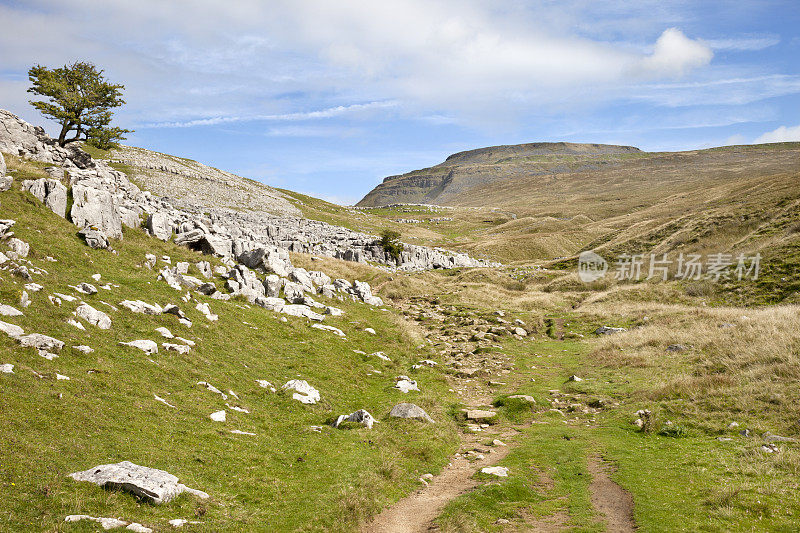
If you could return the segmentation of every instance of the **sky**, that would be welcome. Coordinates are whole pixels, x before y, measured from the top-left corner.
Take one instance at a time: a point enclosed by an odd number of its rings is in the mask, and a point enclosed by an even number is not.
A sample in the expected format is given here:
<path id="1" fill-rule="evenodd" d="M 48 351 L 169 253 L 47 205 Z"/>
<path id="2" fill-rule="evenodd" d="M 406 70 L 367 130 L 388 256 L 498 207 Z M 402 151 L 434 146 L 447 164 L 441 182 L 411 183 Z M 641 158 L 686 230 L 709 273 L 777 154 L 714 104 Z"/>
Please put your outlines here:
<path id="1" fill-rule="evenodd" d="M 76 61 L 91 61 L 112 81 L 124 84 L 126 104 L 115 112 L 115 124 L 134 130 L 125 143 L 189 158 L 269 184 L 345 204 L 353 204 L 387 176 L 437 164 L 454 152 L 493 145 L 545 141 L 587 142 L 632 145 L 648 151 L 676 151 L 732 144 L 800 141 L 800 3 L 796 0 L 717 1 L 483 0 L 169 0 L 23 0 L 0 0 L 0 106 L 53 133 L 56 128 L 29 105 L 27 69 L 36 64 L 55 67 Z"/>

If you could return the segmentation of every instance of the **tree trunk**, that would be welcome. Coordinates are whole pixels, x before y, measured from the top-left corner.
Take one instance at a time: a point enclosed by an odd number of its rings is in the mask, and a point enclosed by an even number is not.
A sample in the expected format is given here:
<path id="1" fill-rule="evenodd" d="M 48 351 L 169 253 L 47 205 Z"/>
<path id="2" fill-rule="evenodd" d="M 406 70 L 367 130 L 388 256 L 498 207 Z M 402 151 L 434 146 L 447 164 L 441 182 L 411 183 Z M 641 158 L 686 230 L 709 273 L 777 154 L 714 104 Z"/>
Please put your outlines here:
<path id="1" fill-rule="evenodd" d="M 70 131 L 71 123 L 69 120 L 65 119 L 62 125 L 62 128 L 58 138 L 58 142 L 59 146 L 64 147 L 67 143 L 66 135 Z"/>

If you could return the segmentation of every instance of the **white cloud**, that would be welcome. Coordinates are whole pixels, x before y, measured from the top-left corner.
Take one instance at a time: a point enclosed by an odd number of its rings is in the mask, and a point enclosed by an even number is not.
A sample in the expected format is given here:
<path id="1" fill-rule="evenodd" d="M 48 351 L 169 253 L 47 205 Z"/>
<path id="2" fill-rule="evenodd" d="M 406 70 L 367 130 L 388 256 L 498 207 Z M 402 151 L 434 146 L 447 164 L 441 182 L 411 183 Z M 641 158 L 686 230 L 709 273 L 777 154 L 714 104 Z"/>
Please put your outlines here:
<path id="1" fill-rule="evenodd" d="M 397 106 L 397 102 L 386 101 L 384 102 L 372 102 L 361 104 L 344 105 L 314 111 L 263 115 L 233 116 L 219 116 L 185 121 L 152 123 L 141 125 L 140 128 L 182 128 L 202 126 L 211 126 L 220 124 L 259 121 L 299 121 L 329 118 L 371 110 L 392 108 Z"/>
<path id="2" fill-rule="evenodd" d="M 776 45 L 780 43 L 780 37 L 772 35 L 767 36 L 720 39 L 706 39 L 702 41 L 714 50 L 756 51 L 765 49 Z"/>
<path id="3" fill-rule="evenodd" d="M 753 144 L 786 142 L 800 142 L 800 125 L 791 127 L 781 126 L 769 132 L 764 133 L 753 141 Z"/>
<path id="4" fill-rule="evenodd" d="M 385 0 L 378 2 L 363 0 L 305 0 L 240 0 L 234 3 L 196 0 L 188 10 L 186 2 L 74 0 L 67 4 L 57 0 L 31 0 L 13 7 L 0 5 L 0 18 L 10 30 L 0 33 L 0 54 L 7 68 L 26 69 L 32 62 L 55 64 L 86 57 L 107 68 L 112 79 L 125 82 L 128 105 L 121 113 L 129 122 L 182 128 L 301 114 L 304 109 L 347 102 L 403 101 L 403 109 L 421 115 L 483 115 L 489 117 L 557 104 L 569 96 L 586 103 L 620 94 L 619 87 L 648 80 L 677 78 L 708 64 L 713 54 L 709 46 L 670 27 L 656 39 L 651 53 L 641 49 L 639 38 L 655 39 L 658 16 L 639 26 L 633 44 L 620 39 L 602 40 L 577 33 L 574 4 L 497 3 L 479 0 Z M 602 22 L 607 34 L 615 24 L 618 36 L 627 23 L 613 9 Z M 637 20 L 659 11 L 654 7 L 637 11 Z"/>
<path id="5" fill-rule="evenodd" d="M 655 76 L 681 76 L 689 71 L 709 64 L 713 56 L 712 50 L 706 45 L 699 41 L 695 41 L 688 38 L 677 28 L 669 28 L 663 32 L 656 42 L 653 54 L 641 60 L 641 66 L 645 72 L 651 73 Z"/>

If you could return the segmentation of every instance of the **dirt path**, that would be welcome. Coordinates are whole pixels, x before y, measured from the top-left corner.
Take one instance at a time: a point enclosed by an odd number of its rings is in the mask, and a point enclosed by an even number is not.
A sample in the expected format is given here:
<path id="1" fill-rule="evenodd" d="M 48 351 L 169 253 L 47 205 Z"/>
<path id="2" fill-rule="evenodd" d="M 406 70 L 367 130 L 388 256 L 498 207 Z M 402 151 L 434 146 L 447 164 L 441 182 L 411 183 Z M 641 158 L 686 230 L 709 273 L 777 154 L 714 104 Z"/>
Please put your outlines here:
<path id="1" fill-rule="evenodd" d="M 633 517 L 633 496 L 608 477 L 613 468 L 598 457 L 594 456 L 589 458 L 588 469 L 593 478 L 590 487 L 591 501 L 596 510 L 604 515 L 608 532 L 615 533 L 626 533 L 635 531 L 636 527 Z"/>
<path id="2" fill-rule="evenodd" d="M 471 450 L 478 450 L 484 454 L 484 459 L 470 460 L 463 456 L 455 457 L 429 485 L 408 496 L 387 509 L 361 528 L 361 533 L 409 533 L 426 532 L 431 529 L 433 520 L 439 516 L 446 504 L 460 495 L 477 487 L 479 483 L 472 479 L 473 475 L 482 468 L 496 463 L 506 456 L 509 450 L 508 446 L 490 447 L 480 445 L 488 438 L 507 438 L 508 434 L 499 435 L 485 431 L 475 435 L 466 434 L 461 449 L 461 453 Z"/>

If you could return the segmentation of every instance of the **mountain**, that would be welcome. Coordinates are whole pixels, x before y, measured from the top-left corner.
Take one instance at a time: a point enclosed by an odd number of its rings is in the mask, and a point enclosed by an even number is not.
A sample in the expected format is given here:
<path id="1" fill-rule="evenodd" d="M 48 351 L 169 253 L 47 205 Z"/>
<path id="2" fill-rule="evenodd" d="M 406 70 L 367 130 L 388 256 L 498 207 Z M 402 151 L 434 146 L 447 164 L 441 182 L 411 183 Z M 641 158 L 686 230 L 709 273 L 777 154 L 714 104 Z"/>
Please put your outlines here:
<path id="1" fill-rule="evenodd" d="M 447 205 L 471 205 L 469 190 L 523 177 L 566 172 L 571 170 L 596 168 L 618 158 L 634 156 L 643 153 L 636 147 L 595 144 L 560 143 L 537 143 L 497 146 L 461 152 L 451 155 L 442 163 L 433 167 L 385 178 L 383 182 L 361 200 L 357 205 L 362 207 L 387 205 L 397 203 L 421 203 Z"/>

